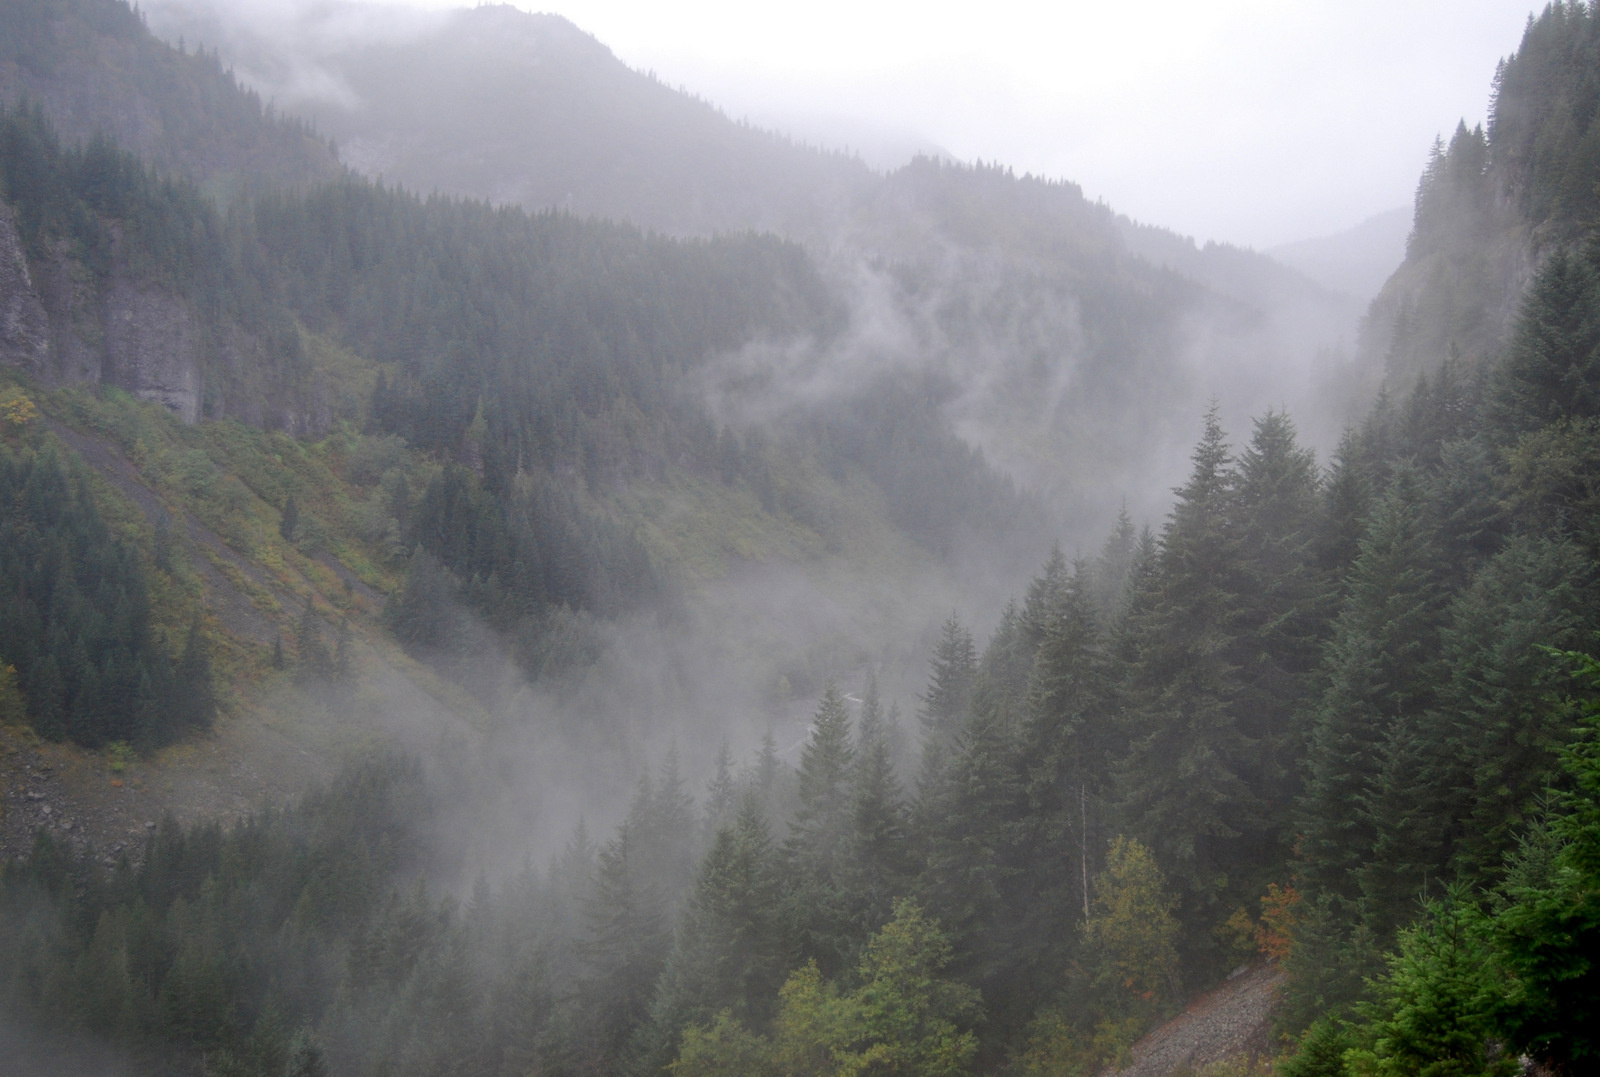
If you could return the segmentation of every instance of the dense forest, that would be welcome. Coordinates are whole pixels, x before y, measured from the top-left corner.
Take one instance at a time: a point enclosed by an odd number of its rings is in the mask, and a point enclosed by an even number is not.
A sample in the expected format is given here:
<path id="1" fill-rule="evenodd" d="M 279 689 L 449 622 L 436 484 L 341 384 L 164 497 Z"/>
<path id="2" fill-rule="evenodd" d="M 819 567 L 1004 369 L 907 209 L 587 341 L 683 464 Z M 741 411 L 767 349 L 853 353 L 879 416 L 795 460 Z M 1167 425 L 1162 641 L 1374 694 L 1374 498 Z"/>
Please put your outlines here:
<path id="1" fill-rule="evenodd" d="M 354 178 L 303 194 L 271 194 L 221 214 L 189 183 L 159 177 L 103 139 L 63 149 L 40 108 L 0 113 L 0 179 L 24 246 L 40 261 L 62 248 L 94 279 L 104 281 L 118 267 L 183 296 L 216 338 L 238 328 L 268 343 L 264 358 L 304 382 L 314 378 L 303 338 L 308 331 L 357 351 L 378 369 L 369 399 L 352 401 L 350 416 L 375 434 L 393 434 L 448 464 L 423 490 L 394 489 L 386 507 L 400 544 L 442 563 L 475 607 L 531 654 L 549 610 L 563 608 L 607 616 L 662 600 L 663 588 L 634 536 L 609 521 L 597 499 L 631 478 L 683 467 L 753 490 L 767 510 L 803 517 L 808 508 L 771 475 L 779 452 L 802 453 L 829 470 L 866 469 L 888 495 L 894 517 L 915 539 L 942 553 L 973 540 L 1024 547 L 1044 533 L 1044 515 L 961 441 L 933 403 L 950 390 L 938 382 L 887 375 L 850 410 L 798 420 L 783 450 L 760 432 L 719 429 L 686 384 L 703 357 L 756 337 L 833 333 L 841 315 L 801 248 L 769 237 L 747 235 L 703 241 L 670 241 L 621 225 L 413 195 Z M 438 639 L 437 627 L 407 626 L 416 639 Z"/>
<path id="2" fill-rule="evenodd" d="M 287 808 L 264 808 L 236 825 L 160 823 L 141 848 L 94 857 L 41 829 L 30 855 L 0 867 L 0 1013 L 51 1044 L 101 1042 L 139 1073 L 278 1074 L 1092 1074 L 1123 1063 L 1139 1035 L 1244 963 L 1271 959 L 1288 975 L 1276 1015 L 1281 1074 L 1352 1075 L 1587 1072 L 1600 1019 L 1600 237 L 1594 232 L 1596 9 L 1550 6 L 1497 73 L 1491 124 L 1440 144 L 1420 182 L 1403 294 L 1379 297 L 1369 328 L 1403 307 L 1384 391 L 1324 467 L 1280 409 L 1230 433 L 1215 402 L 1159 531 L 1123 516 L 1092 557 L 1052 554 L 984 640 L 957 614 L 946 620 L 913 707 L 886 699 L 870 666 L 858 699 L 827 683 L 793 765 L 772 737 L 743 761 L 726 744 L 704 769 L 672 748 L 647 771 L 613 832 L 578 827 L 555 857 L 475 880 L 449 807 L 472 799 L 470 773 L 380 751 Z M 793 457 L 872 481 L 893 524 L 936 556 L 1034 540 L 1046 514 L 958 438 L 941 407 L 957 390 L 938 376 L 888 373 L 843 405 L 749 430 L 726 426 L 690 387 L 708 355 L 773 340 L 839 338 L 848 317 L 804 248 L 766 235 L 673 240 L 621 225 L 414 195 L 359 178 L 217 204 L 103 139 L 63 146 L 41 107 L 0 112 L 0 188 L 30 259 L 68 255 L 92 277 L 124 264 L 189 302 L 215 333 L 232 326 L 274 343 L 276 362 L 307 367 L 330 341 L 371 365 L 370 393 L 348 402 L 336 462 L 366 494 L 359 529 L 395 581 L 384 629 L 447 676 L 478 637 L 461 636 L 460 600 L 536 675 L 552 669 L 552 620 L 649 608 L 672 630 L 673 583 L 608 507 L 607 492 L 672 467 L 747 493 L 761 512 L 800 521 L 813 509 L 784 469 Z M 215 716 L 208 635 L 197 615 L 181 642 L 155 631 L 147 595 L 169 569 L 106 524 L 89 475 L 59 452 L 17 392 L 0 415 L 0 704 L 46 738 L 151 749 L 206 729 Z M 1529 268 L 1503 327 L 1471 316 L 1513 233 Z M 303 502 L 237 464 L 288 545 L 314 526 Z M 326 652 L 309 598 L 294 656 L 326 680 L 349 661 Z M 979 168 L 940 195 L 999 182 Z M 919 267 L 892 268 L 915 294 Z M 700 796 L 684 775 L 713 774 Z"/>

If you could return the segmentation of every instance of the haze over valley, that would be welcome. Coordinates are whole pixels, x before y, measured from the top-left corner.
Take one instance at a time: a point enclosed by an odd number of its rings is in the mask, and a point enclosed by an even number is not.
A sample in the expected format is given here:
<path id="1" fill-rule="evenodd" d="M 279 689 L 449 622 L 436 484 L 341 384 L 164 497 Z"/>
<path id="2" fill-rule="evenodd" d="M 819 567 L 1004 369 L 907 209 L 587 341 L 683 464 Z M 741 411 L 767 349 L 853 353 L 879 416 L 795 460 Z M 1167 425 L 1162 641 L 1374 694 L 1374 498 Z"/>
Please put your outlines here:
<path id="1" fill-rule="evenodd" d="M 575 19 L 506 7 L 11 0 L 0 16 L 0 1045 L 25 1073 L 938 1074 L 1251 1073 L 1508 1072 L 1517 1054 L 1567 1073 L 1594 1056 L 1594 878 L 1597 380 L 1596 9 L 1574 2 L 1515 17 L 1465 96 L 1403 160 L 1407 189 L 1384 185 L 1425 93 L 1382 115 L 1363 87 L 1370 137 L 1347 148 L 1344 194 L 1304 171 L 1322 153 L 1283 133 L 1281 171 L 1258 156 L 1273 122 L 1242 106 L 1207 127 L 1239 156 L 1232 190 L 1182 134 L 1137 116 L 1144 93 L 1190 78 L 1174 115 L 1239 100 L 1211 63 L 1267 49 L 1239 80 L 1283 81 L 1282 104 L 1334 142 L 1332 66 L 1362 14 L 1205 12 L 1206 64 L 1174 44 L 1196 16 L 1171 11 L 1145 44 L 1173 68 L 1145 84 L 1097 59 L 1105 115 L 1060 126 L 1079 84 L 1019 39 L 1014 86 L 1037 106 L 1005 111 L 963 73 L 937 91 L 992 105 L 991 131 L 906 105 L 925 73 L 853 112 L 832 96 L 862 77 L 857 42 L 810 60 L 775 47 L 764 76 L 730 60 L 764 25 L 731 18 L 695 52 L 676 31 L 610 44 Z M 955 52 L 942 9 L 880 54 L 883 73 L 962 55 L 981 73 L 1015 13 L 1001 7 Z M 1160 1065 L 1163 1022 L 1208 991 L 1253 1014 Z M 1392 85 L 1434 84 L 1505 18 L 1471 10 Z M 1171 195 L 1132 179 L 1159 129 Z M 978 159 L 967 147 L 1026 142 L 1030 160 Z M 1047 138 L 1087 153 L 1082 187 Z M 1144 216 L 1156 205 L 1239 238 Z"/>

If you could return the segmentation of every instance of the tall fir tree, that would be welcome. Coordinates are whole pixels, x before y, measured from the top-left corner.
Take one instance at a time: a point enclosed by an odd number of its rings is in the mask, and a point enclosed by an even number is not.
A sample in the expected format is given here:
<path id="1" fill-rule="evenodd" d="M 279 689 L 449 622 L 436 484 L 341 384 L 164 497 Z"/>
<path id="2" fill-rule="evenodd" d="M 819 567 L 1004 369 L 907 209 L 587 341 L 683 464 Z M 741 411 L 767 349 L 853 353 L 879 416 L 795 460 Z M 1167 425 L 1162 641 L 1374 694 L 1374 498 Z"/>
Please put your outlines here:
<path id="1" fill-rule="evenodd" d="M 768 1021 L 789 962 L 776 853 L 761 801 L 752 792 L 741 799 L 735 819 L 717 832 L 701 864 L 670 955 L 656 989 L 649 1017 L 636 1039 L 630 1070 L 640 1076 L 662 1074 L 675 1055 L 682 1030 L 691 1023 L 705 1023 L 724 1010 L 748 1025 L 762 1028 Z"/>
<path id="2" fill-rule="evenodd" d="M 923 697 L 919 717 L 922 727 L 922 763 L 919 784 L 937 782 L 946 757 L 971 715 L 972 696 L 977 670 L 977 658 L 971 635 L 953 612 L 941 627 L 941 635 L 933 656 L 928 687 Z"/>
<path id="3" fill-rule="evenodd" d="M 1384 814 L 1406 790 L 1381 785 L 1388 750 L 1410 750 L 1412 736 L 1396 727 L 1414 725 L 1435 701 L 1443 678 L 1439 662 L 1439 636 L 1444 602 L 1436 544 L 1420 481 L 1412 470 L 1401 468 L 1371 516 L 1325 656 L 1322 692 L 1310 705 L 1306 788 L 1297 810 L 1305 874 L 1312 886 L 1351 900 L 1359 896 L 1361 873 L 1371 864 L 1381 828 L 1404 840 L 1401 818 Z M 1395 775 L 1405 772 L 1397 759 L 1388 770 Z M 1386 918 L 1393 909 L 1373 910 Z"/>
<path id="4" fill-rule="evenodd" d="M 881 928 L 891 915 L 894 898 L 905 896 L 914 870 L 908 841 L 905 797 L 895 770 L 890 738 L 892 731 L 882 707 L 876 675 L 870 671 L 862 699 L 851 791 L 851 829 L 842 884 L 850 902 L 859 937 L 865 939 Z"/>
<path id="5" fill-rule="evenodd" d="M 1254 882 L 1263 889 L 1284 854 L 1303 738 L 1294 721 L 1317 666 L 1326 626 L 1331 617 L 1332 585 L 1313 556 L 1321 483 L 1313 452 L 1298 445 L 1293 425 L 1285 413 L 1270 411 L 1255 422 L 1251 442 L 1241 454 L 1232 512 L 1238 585 L 1228 655 L 1236 671 L 1237 693 L 1231 703 L 1240 731 L 1255 750 L 1240 774 L 1268 812 L 1268 832 L 1250 869 Z"/>
<path id="6" fill-rule="evenodd" d="M 1242 872 L 1269 838 L 1269 816 L 1248 778 L 1259 757 L 1259 746 L 1240 724 L 1236 710 L 1241 688 L 1234 644 L 1241 629 L 1238 542 L 1232 525 L 1238 480 L 1215 406 L 1206 416 L 1204 433 L 1193 454 L 1193 468 L 1164 529 L 1157 561 L 1145 580 L 1128 618 L 1132 649 L 1127 681 L 1129 751 L 1119 765 L 1121 813 L 1132 833 L 1149 846 L 1179 894 L 1191 946 L 1202 952 L 1210 945 L 1211 931 L 1238 904 L 1255 896 L 1234 891 L 1247 883 Z"/>
<path id="7" fill-rule="evenodd" d="M 844 886 L 852 827 L 852 787 L 856 761 L 848 707 L 836 683 L 829 680 L 815 712 L 810 737 L 803 748 L 797 778 L 799 802 L 784 849 L 788 867 L 788 898 L 805 956 L 817 961 L 819 966 L 836 973 L 846 968 L 858 942 Z"/>

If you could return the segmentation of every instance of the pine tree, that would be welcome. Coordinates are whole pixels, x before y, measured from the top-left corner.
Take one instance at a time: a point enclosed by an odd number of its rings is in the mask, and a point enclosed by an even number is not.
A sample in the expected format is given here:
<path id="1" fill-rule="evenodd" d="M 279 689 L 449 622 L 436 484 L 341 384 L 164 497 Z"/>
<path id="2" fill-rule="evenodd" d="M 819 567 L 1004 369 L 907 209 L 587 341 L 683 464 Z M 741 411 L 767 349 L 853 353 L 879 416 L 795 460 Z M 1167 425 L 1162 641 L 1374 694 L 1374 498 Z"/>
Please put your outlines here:
<path id="1" fill-rule="evenodd" d="M 1256 751 L 1239 773 L 1268 811 L 1268 831 L 1253 869 L 1252 884 L 1263 888 L 1285 848 L 1289 809 L 1296 790 L 1296 762 L 1303 754 L 1303 737 L 1295 727 L 1294 714 L 1304 701 L 1331 615 L 1332 585 L 1317 565 L 1313 549 L 1319 505 L 1319 477 L 1313 452 L 1298 446 L 1292 422 L 1282 412 L 1270 412 L 1256 421 L 1251 443 L 1240 456 L 1233 508 L 1238 581 L 1227 660 L 1236 668 L 1237 692 L 1230 704 L 1241 732 Z"/>
<path id="2" fill-rule="evenodd" d="M 876 675 L 870 671 L 862 702 L 851 787 L 851 829 L 841 883 L 851 905 L 853 920 L 862 939 L 879 929 L 891 915 L 893 900 L 906 892 L 912 871 L 906 826 L 904 794 L 895 773 L 887 717 L 883 714 Z"/>
<path id="3" fill-rule="evenodd" d="M 599 852 L 591 899 L 584 911 L 588 929 L 582 948 L 584 966 L 578 989 L 590 1063 L 611 1070 L 622 1058 L 631 1038 L 647 1016 L 655 985 L 670 945 L 663 900 L 653 887 L 641 880 L 637 863 L 637 840 L 627 822 Z"/>
<path id="4" fill-rule="evenodd" d="M 941 636 L 933 657 L 929 684 L 919 716 L 923 730 L 923 758 L 921 782 L 936 781 L 944 759 L 971 714 L 972 693 L 977 669 L 976 654 L 971 636 L 953 612 L 941 628 Z"/>
<path id="5" fill-rule="evenodd" d="M 1080 568 L 1067 583 L 1056 615 L 1049 624 L 1037 653 L 1028 699 L 1028 720 L 1023 734 L 1022 755 L 1028 761 L 1027 788 L 1029 809 L 1043 828 L 1042 842 L 1048 853 L 1040 865 L 1051 917 L 1057 921 L 1050 939 L 1071 938 L 1066 926 L 1088 915 L 1092 852 L 1105 843 L 1098 834 L 1104 820 L 1113 758 L 1120 753 L 1115 742 L 1111 668 L 1096 621 L 1097 604 L 1091 596 L 1092 579 Z"/>
<path id="6" fill-rule="evenodd" d="M 932 915 L 947 926 L 956 950 L 955 964 L 961 977 L 984 992 L 992 1016 L 1010 1026 L 1033 1008 L 1026 997 L 1038 993 L 1045 949 L 1035 945 L 1039 932 L 1033 875 L 1041 858 L 1056 854 L 1040 845 L 1036 821 L 1029 817 L 1025 766 L 1016 729 L 993 714 L 975 714 L 952 747 L 940 781 L 920 794 L 915 817 L 922 848 L 922 871 L 914 891 Z"/>
<path id="7" fill-rule="evenodd" d="M 702 821 L 702 831 L 708 839 L 713 836 L 732 820 L 738 805 L 737 792 L 732 772 L 732 757 L 727 738 L 723 737 L 719 744 L 718 752 L 715 758 L 713 776 L 707 787 L 706 803 Z"/>
<path id="8" fill-rule="evenodd" d="M 1361 870 L 1372 860 L 1382 826 L 1404 841 L 1402 818 L 1377 818 L 1386 747 L 1410 744 L 1409 734 L 1395 735 L 1396 725 L 1411 725 L 1434 704 L 1441 682 L 1438 636 L 1443 607 L 1437 552 L 1419 481 L 1411 471 L 1402 468 L 1374 511 L 1350 577 L 1349 588 L 1326 651 L 1323 674 L 1326 686 L 1311 707 L 1306 790 L 1299 806 L 1300 852 L 1312 887 L 1354 899 Z M 1395 910 L 1373 911 L 1387 917 Z"/>
<path id="9" fill-rule="evenodd" d="M 1557 250 L 1541 268 L 1525 296 L 1505 359 L 1497 366 L 1488 401 L 1489 423 L 1501 444 L 1514 443 L 1518 438 L 1560 421 L 1600 416 L 1600 272 L 1595 264 L 1600 254 L 1576 255 Z"/>
<path id="10" fill-rule="evenodd" d="M 1452 602 L 1441 636 L 1442 662 L 1449 672 L 1437 707 L 1426 716 L 1421 734 L 1429 752 L 1423 781 L 1437 798 L 1444 845 L 1434 850 L 1434 870 L 1488 883 L 1494 881 L 1559 772 L 1558 751 L 1571 740 L 1570 715 L 1549 705 L 1548 699 L 1574 687 L 1545 649 L 1572 650 L 1586 645 L 1600 622 L 1595 613 L 1596 568 L 1580 550 L 1562 539 L 1514 537 Z"/>
<path id="11" fill-rule="evenodd" d="M 217 712 L 209 643 L 197 617 L 191 624 L 183 652 L 174 670 L 174 693 L 172 701 L 172 721 L 177 736 L 210 729 Z"/>
<path id="12" fill-rule="evenodd" d="M 1124 502 L 1119 511 L 1117 521 L 1090 568 L 1090 591 L 1097 605 L 1097 618 L 1103 625 L 1113 625 L 1119 622 L 1126 613 L 1128 597 L 1128 584 L 1138 550 L 1140 537 Z"/>
<path id="13" fill-rule="evenodd" d="M 659 771 L 659 777 L 635 803 L 628 819 L 636 839 L 638 877 L 661 897 L 669 911 L 674 910 L 686 896 L 692 882 L 695 865 L 696 824 L 693 798 L 688 792 L 681 776 L 678 750 L 675 742 L 670 745 Z"/>
<path id="14" fill-rule="evenodd" d="M 1205 431 L 1192 457 L 1194 466 L 1164 529 L 1157 561 L 1145 579 L 1129 617 L 1128 728 L 1129 750 L 1119 767 L 1121 812 L 1131 830 L 1153 850 L 1185 902 L 1183 917 L 1204 945 L 1211 936 L 1200 928 L 1220 922 L 1232 908 L 1256 895 L 1229 892 L 1229 886 L 1248 885 L 1240 870 L 1258 857 L 1271 831 L 1259 794 L 1247 781 L 1261 749 L 1240 725 L 1236 708 L 1241 689 L 1234 645 L 1240 630 L 1238 543 L 1232 524 L 1237 480 L 1215 407 L 1206 416 Z"/>
<path id="15" fill-rule="evenodd" d="M 648 1024 L 641 1030 L 631 1071 L 640 1075 L 661 1073 L 677 1052 L 679 1035 L 688 1024 L 709 1022 L 718 1012 L 728 1012 L 741 1021 L 760 1028 L 769 1018 L 788 962 L 776 857 L 762 804 L 751 794 L 741 801 L 736 819 L 718 831 L 700 867 L 673 948 L 656 991 Z"/>
<path id="16" fill-rule="evenodd" d="M 829 680 L 814 716 L 811 734 L 802 752 L 798 775 L 799 804 L 783 849 L 788 863 L 789 899 L 800 932 L 803 953 L 834 973 L 848 967 L 848 958 L 858 944 L 844 887 L 852 824 L 852 782 L 855 764 L 850 715 L 838 686 Z"/>

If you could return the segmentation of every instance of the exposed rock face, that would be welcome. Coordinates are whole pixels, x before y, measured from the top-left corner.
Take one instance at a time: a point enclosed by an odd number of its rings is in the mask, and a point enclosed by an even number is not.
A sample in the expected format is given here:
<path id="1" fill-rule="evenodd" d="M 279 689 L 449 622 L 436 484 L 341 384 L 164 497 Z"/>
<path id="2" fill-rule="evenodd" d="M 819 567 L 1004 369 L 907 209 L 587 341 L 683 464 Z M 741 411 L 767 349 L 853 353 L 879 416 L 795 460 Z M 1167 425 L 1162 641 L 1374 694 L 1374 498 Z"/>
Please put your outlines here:
<path id="1" fill-rule="evenodd" d="M 202 418 L 232 417 L 254 426 L 282 429 L 298 436 L 320 434 L 332 421 L 326 391 L 308 364 L 272 354 L 263 342 L 231 325 L 208 325 L 184 298 L 131 276 L 116 256 L 105 280 L 97 280 L 61 246 L 30 262 L 11 210 L 0 203 L 0 364 L 22 370 L 46 386 L 111 384 L 139 398 L 164 405 L 190 424 Z"/>
<path id="2" fill-rule="evenodd" d="M 0 203 L 0 364 L 26 370 L 35 377 L 42 377 L 49 361 L 49 333 L 45 310 L 37 295 L 24 251 L 14 224 L 11 210 Z"/>
<path id="3" fill-rule="evenodd" d="M 127 280 L 122 274 L 115 274 L 105 297 L 104 380 L 125 389 L 141 399 L 159 402 L 179 415 L 188 424 L 200 418 L 202 335 L 188 306 L 177 298 Z"/>

